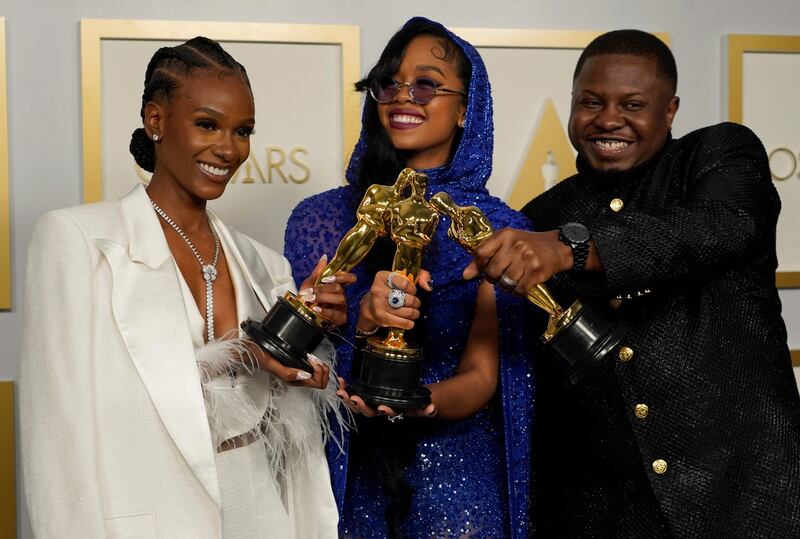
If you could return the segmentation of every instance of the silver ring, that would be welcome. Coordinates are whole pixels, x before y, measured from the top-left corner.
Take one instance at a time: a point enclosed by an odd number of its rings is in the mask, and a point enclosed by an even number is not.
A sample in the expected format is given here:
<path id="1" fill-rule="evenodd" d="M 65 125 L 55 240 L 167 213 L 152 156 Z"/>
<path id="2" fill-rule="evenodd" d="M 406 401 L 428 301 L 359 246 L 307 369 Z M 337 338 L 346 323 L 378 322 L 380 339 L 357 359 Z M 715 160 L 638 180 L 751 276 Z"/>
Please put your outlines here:
<path id="1" fill-rule="evenodd" d="M 393 277 L 401 275 L 396 272 L 390 272 L 387 277 L 386 280 L 388 287 L 392 289 L 397 289 L 397 287 L 393 282 Z"/>
<path id="2" fill-rule="evenodd" d="M 513 289 L 518 285 L 518 281 L 514 280 L 509 277 L 504 273 L 499 277 L 499 283 L 504 287 L 509 289 Z"/>
<path id="3" fill-rule="evenodd" d="M 389 422 L 393 423 L 396 421 L 402 420 L 404 416 L 403 417 L 403 413 L 400 413 L 394 416 L 387 416 L 387 418 L 389 421 Z"/>
<path id="4" fill-rule="evenodd" d="M 392 289 L 388 295 L 387 299 L 390 307 L 397 309 L 402 308 L 405 304 L 405 292 L 396 289 Z"/>

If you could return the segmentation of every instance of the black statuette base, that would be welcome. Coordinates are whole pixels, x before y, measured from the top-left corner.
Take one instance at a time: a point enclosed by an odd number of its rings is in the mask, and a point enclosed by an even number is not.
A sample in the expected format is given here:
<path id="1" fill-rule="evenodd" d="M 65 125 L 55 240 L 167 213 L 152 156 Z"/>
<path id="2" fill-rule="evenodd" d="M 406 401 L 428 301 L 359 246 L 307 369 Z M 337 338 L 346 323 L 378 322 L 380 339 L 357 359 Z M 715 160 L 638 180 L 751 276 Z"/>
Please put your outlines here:
<path id="1" fill-rule="evenodd" d="M 251 339 L 268 352 L 283 365 L 313 373 L 313 367 L 307 362 L 307 354 L 317 347 L 325 335 L 325 331 L 312 323 L 297 312 L 293 306 L 283 297 L 279 297 L 278 301 L 260 323 L 252 319 L 248 319 L 241 324 L 241 328 Z"/>
<path id="2" fill-rule="evenodd" d="M 578 385 L 598 366 L 604 357 L 618 345 L 626 335 L 630 328 L 624 323 L 616 325 L 611 323 L 589 306 L 585 306 L 571 323 L 560 330 L 545 346 L 550 352 L 564 367 L 568 385 Z"/>
<path id="3" fill-rule="evenodd" d="M 384 405 L 389 406 L 398 411 L 411 408 L 422 408 L 431 403 L 429 389 L 420 385 L 420 377 L 422 365 L 422 357 L 414 359 L 398 359 L 390 358 L 370 350 L 362 350 L 356 354 L 353 369 L 352 381 L 347 384 L 348 391 L 363 398 L 366 403 L 372 406 Z"/>

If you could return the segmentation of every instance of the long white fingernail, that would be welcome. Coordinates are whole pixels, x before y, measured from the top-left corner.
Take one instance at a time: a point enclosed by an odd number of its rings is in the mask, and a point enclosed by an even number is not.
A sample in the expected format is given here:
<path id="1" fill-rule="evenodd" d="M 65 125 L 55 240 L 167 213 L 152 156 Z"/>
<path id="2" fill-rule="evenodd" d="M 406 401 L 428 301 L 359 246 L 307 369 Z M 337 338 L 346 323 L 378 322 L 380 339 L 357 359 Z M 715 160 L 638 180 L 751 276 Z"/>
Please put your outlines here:
<path id="1" fill-rule="evenodd" d="M 315 355 L 311 353 L 307 353 L 307 358 L 310 363 L 319 365 L 321 363 L 319 359 Z"/>
<path id="2" fill-rule="evenodd" d="M 336 281 L 336 275 L 330 275 L 320 279 L 321 284 L 322 283 L 328 284 Z"/>
<path id="3" fill-rule="evenodd" d="M 314 301 L 316 297 L 311 288 L 300 291 L 299 295 L 303 301 L 309 302 Z"/>
<path id="4" fill-rule="evenodd" d="M 313 305 L 312 310 L 317 313 L 321 313 L 322 312 L 322 308 L 318 306 L 314 306 Z"/>
<path id="5" fill-rule="evenodd" d="M 322 262 L 327 262 L 328 259 L 327 254 L 323 254 L 320 258 L 319 261 Z"/>
<path id="6" fill-rule="evenodd" d="M 302 381 L 310 379 L 312 376 L 311 374 L 305 371 L 302 370 L 298 371 L 298 372 L 296 376 L 297 380 L 301 380 Z"/>

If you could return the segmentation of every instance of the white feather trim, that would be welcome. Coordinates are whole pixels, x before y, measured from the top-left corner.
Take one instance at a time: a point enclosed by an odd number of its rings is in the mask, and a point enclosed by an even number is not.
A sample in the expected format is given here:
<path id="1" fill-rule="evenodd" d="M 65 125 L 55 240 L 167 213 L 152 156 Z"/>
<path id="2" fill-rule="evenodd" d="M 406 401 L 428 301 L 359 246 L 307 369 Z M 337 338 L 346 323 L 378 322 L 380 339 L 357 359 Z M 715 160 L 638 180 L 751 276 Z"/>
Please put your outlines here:
<path id="1" fill-rule="evenodd" d="M 216 448 L 226 440 L 245 435 L 257 435 L 267 447 L 268 459 L 275 470 L 282 471 L 307 461 L 302 457 L 320 446 L 320 438 L 327 440 L 333 436 L 332 420 L 340 425 L 340 432 L 352 425 L 352 416 L 336 395 L 337 381 L 335 370 L 335 347 L 325 339 L 313 353 L 322 362 L 330 366 L 329 385 L 323 390 L 300 387 L 290 387 L 276 376 L 260 370 L 254 354 L 243 338 L 213 340 L 195 351 L 212 438 Z M 333 439 L 341 449 L 341 440 L 337 437 Z"/>

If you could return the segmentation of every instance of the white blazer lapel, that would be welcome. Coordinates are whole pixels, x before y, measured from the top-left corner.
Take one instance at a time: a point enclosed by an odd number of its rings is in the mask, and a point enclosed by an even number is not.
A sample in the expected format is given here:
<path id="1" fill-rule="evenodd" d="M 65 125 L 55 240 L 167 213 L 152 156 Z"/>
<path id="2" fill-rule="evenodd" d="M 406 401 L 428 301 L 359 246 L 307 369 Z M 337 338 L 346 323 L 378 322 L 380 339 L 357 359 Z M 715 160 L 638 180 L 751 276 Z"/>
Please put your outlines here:
<path id="1" fill-rule="evenodd" d="M 270 274 L 264 263 L 249 240 L 241 234 L 229 229 L 212 213 L 214 225 L 218 232 L 224 239 L 226 244 L 235 247 L 231 252 L 226 252 L 227 256 L 234 258 L 244 277 L 246 282 L 237 284 L 237 297 L 243 297 L 242 293 L 249 293 L 250 288 L 254 291 L 258 299 L 266 311 L 275 303 L 274 290 L 278 283 Z M 239 313 L 240 317 L 247 313 Z"/>
<path id="2" fill-rule="evenodd" d="M 112 308 L 122 338 L 159 415 L 176 446 L 213 500 L 220 506 L 220 495 L 213 448 L 192 341 L 177 271 L 156 215 L 152 210 L 144 189 L 140 186 L 120 200 L 130 242 L 127 248 L 113 241 L 100 239 L 94 241 L 108 261 L 113 274 Z"/>

